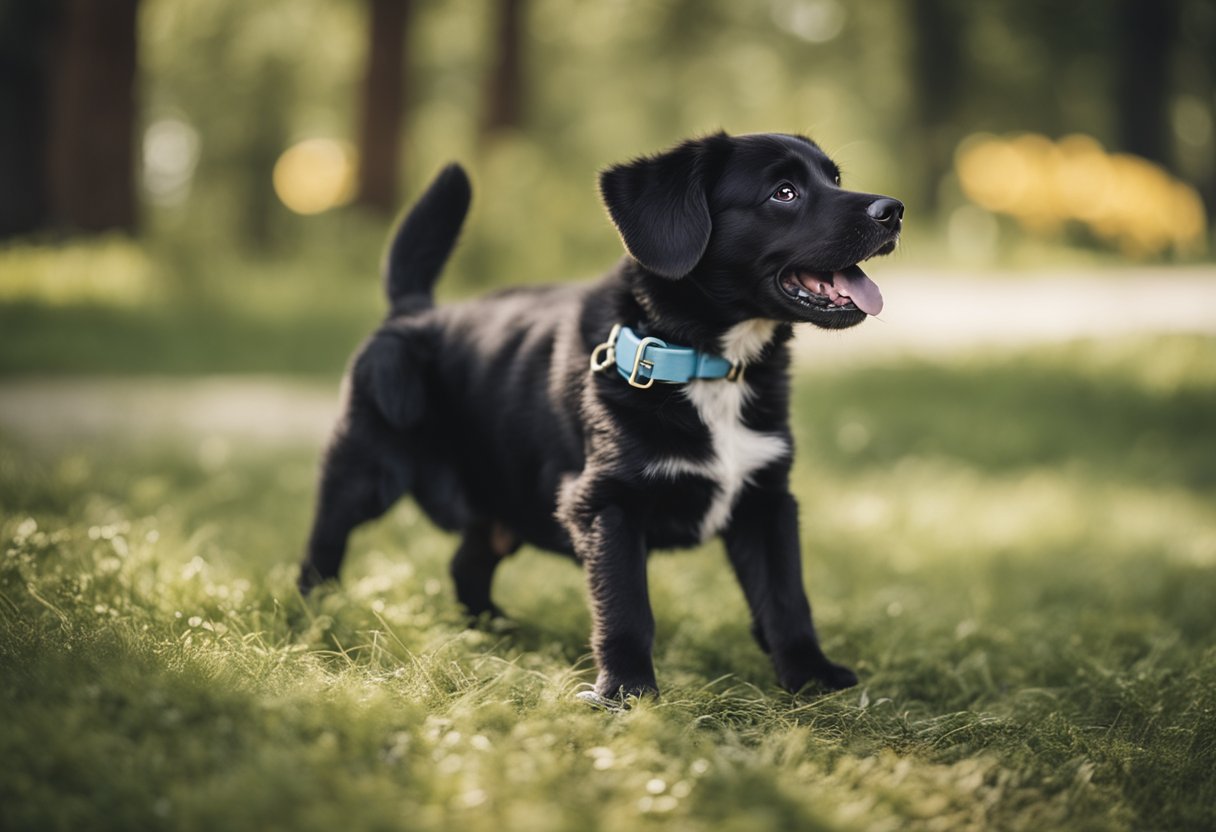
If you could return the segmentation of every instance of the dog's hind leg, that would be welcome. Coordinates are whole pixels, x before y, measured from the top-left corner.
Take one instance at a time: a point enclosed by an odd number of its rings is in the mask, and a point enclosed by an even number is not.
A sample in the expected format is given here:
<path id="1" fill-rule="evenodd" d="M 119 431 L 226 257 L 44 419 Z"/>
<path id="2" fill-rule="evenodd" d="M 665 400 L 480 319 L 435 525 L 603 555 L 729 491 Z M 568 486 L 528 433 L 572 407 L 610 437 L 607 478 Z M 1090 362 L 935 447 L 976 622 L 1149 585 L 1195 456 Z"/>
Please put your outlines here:
<path id="1" fill-rule="evenodd" d="M 494 573 L 504 558 L 518 549 L 519 542 L 512 532 L 495 522 L 479 520 L 467 526 L 459 546 L 450 564 L 450 572 L 453 579 L 458 600 L 473 618 L 487 612 L 494 617 L 503 617 L 503 612 L 491 601 L 491 587 Z"/>
<path id="2" fill-rule="evenodd" d="M 333 439 L 324 457 L 314 520 L 298 579 L 299 590 L 305 594 L 318 584 L 337 577 L 346 549 L 349 535 L 358 526 L 380 516 L 410 488 L 410 469 L 407 463 L 366 442 L 366 437 L 340 432 Z"/>
<path id="3" fill-rule="evenodd" d="M 315 517 L 298 580 L 300 591 L 306 593 L 317 584 L 337 577 L 352 529 L 380 516 L 411 488 L 416 462 L 409 447 L 417 440 L 410 435 L 421 418 L 424 396 L 418 368 L 427 355 L 425 332 L 407 323 L 397 323 L 376 333 L 363 345 L 354 360 L 347 381 L 343 414 L 323 458 Z"/>

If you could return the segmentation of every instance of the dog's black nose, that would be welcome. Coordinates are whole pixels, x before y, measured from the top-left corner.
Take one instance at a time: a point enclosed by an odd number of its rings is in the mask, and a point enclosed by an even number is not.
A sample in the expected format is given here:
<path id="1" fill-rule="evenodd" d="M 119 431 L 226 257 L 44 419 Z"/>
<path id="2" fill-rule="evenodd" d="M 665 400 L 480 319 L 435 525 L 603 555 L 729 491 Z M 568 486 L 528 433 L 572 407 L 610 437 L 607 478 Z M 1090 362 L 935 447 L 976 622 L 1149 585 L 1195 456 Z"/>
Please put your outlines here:
<path id="1" fill-rule="evenodd" d="M 886 227 L 893 230 L 897 229 L 901 222 L 904 211 L 904 204 L 897 200 L 885 197 L 876 200 L 867 207 L 867 214 L 876 221 Z"/>

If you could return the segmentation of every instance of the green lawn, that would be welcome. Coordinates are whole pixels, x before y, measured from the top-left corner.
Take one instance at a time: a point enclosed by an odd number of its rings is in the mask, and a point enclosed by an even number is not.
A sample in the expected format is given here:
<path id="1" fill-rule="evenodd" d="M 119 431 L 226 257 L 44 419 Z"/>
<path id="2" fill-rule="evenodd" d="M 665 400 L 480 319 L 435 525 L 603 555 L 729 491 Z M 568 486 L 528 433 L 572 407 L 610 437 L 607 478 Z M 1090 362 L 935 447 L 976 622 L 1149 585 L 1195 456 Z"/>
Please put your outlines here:
<path id="1" fill-rule="evenodd" d="M 860 671 L 860 687 L 829 696 L 783 694 L 747 632 L 746 610 L 717 544 L 651 561 L 661 699 L 617 715 L 590 710 L 571 698 L 592 677 L 581 574 L 571 563 L 527 549 L 502 568 L 496 597 L 516 623 L 490 631 L 465 630 L 445 572 L 454 539 L 433 530 L 409 502 L 355 538 L 342 587 L 304 605 L 292 590 L 293 568 L 309 517 L 315 449 L 143 441 L 31 446 L 14 435 L 0 439 L 0 761 L 0 826 L 7 829 L 336 829 L 605 830 L 1199 829 L 1216 827 L 1216 375 L 1216 339 L 1170 338 L 816 372 L 799 378 L 797 495 L 801 498 L 809 591 L 829 653 Z"/>
<path id="2" fill-rule="evenodd" d="M 360 248 L 361 258 L 350 262 L 342 256 L 352 245 L 326 252 L 315 244 L 308 252 L 264 260 L 227 253 L 209 254 L 203 250 L 160 250 L 119 238 L 60 246 L 28 245 L 0 246 L 0 376 L 71 374 L 180 374 L 246 372 L 327 375 L 340 373 L 351 351 L 385 314 L 375 263 L 379 240 Z"/>

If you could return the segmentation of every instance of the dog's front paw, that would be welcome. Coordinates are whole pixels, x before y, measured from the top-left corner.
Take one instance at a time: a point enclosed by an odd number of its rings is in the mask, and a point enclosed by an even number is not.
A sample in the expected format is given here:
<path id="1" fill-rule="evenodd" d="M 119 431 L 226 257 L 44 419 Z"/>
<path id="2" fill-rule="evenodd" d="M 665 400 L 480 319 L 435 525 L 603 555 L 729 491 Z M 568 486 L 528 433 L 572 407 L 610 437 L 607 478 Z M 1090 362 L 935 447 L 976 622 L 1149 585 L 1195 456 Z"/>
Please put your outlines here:
<path id="1" fill-rule="evenodd" d="M 588 704 L 607 710 L 629 710 L 632 699 L 651 698 L 657 699 L 659 695 L 657 684 L 653 679 L 646 679 L 625 681 L 602 676 L 597 680 L 594 690 L 578 692 L 576 698 Z"/>
<path id="2" fill-rule="evenodd" d="M 796 693 L 812 683 L 831 692 L 855 686 L 859 681 L 856 673 L 846 666 L 831 662 L 817 649 L 798 661 L 784 661 L 777 667 L 779 682 L 783 688 L 792 693 Z"/>
<path id="3" fill-rule="evenodd" d="M 859 680 L 857 674 L 848 667 L 830 662 L 826 662 L 824 666 L 816 671 L 813 678 L 830 691 L 842 690 L 857 685 Z"/>
<path id="4" fill-rule="evenodd" d="M 315 588 L 336 579 L 324 577 L 315 567 L 308 563 L 304 563 L 300 568 L 297 577 L 296 586 L 301 596 L 307 597 Z"/>
<path id="5" fill-rule="evenodd" d="M 630 707 L 630 700 L 604 697 L 592 690 L 584 690 L 575 694 L 575 699 L 596 709 L 613 712 L 627 711 Z"/>

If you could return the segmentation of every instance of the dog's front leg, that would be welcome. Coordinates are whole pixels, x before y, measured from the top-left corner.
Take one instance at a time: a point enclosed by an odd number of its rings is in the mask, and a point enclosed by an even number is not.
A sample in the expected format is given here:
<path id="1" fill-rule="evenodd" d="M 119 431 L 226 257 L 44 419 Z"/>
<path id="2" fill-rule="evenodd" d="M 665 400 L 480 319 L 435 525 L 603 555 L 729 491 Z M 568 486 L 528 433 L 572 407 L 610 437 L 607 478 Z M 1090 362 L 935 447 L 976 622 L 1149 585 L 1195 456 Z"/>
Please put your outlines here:
<path id="1" fill-rule="evenodd" d="M 794 693 L 813 679 L 834 690 L 856 685 L 857 677 L 850 669 L 832 662 L 822 653 L 812 621 L 810 606 L 803 587 L 796 500 L 786 491 L 751 488 L 743 494 L 723 535 L 729 557 L 749 605 L 758 637 L 770 653 L 781 685 Z"/>
<path id="2" fill-rule="evenodd" d="M 646 566 L 647 554 L 644 534 L 619 506 L 606 506 L 595 511 L 582 513 L 571 530 L 576 552 L 586 569 L 593 619 L 592 644 L 599 672 L 595 688 L 596 696 L 618 701 L 629 695 L 658 694 L 652 659 L 654 621 L 648 594 Z"/>

